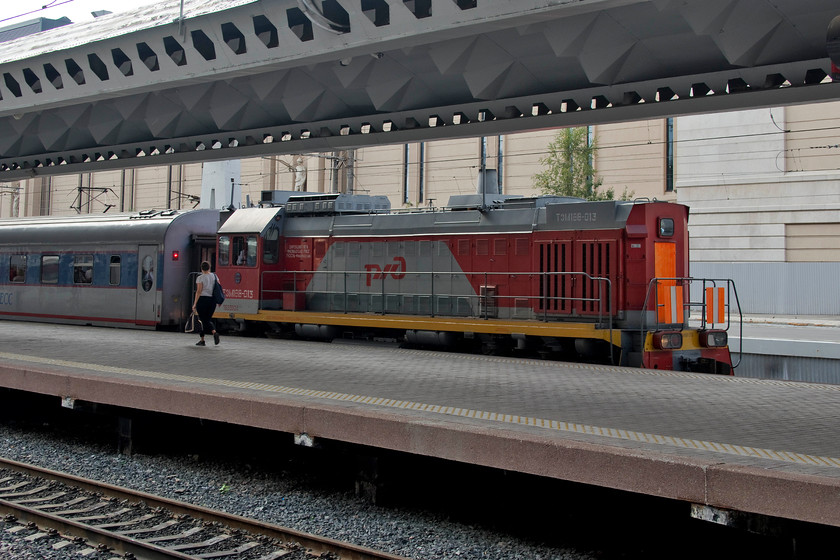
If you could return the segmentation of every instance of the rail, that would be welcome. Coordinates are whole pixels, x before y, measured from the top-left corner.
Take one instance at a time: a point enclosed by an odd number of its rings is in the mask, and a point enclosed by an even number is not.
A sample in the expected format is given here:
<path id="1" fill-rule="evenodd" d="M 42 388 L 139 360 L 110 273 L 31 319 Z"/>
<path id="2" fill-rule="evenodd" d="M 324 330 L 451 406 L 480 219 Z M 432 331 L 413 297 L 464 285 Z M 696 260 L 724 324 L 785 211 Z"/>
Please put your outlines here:
<path id="1" fill-rule="evenodd" d="M 655 323 L 651 325 L 655 330 L 688 324 L 691 319 L 693 310 L 699 310 L 699 329 L 703 330 L 720 325 L 719 330 L 729 331 L 732 324 L 733 309 L 738 315 L 739 340 L 743 340 L 743 314 L 734 281 L 730 279 L 680 277 L 651 279 L 647 288 L 640 324 L 640 333 L 644 341 L 644 332 L 648 329 L 647 312 L 651 298 L 653 299 Z M 735 368 L 741 363 L 743 353 L 741 345 L 738 354 L 738 362 L 731 367 Z M 662 317 L 669 317 L 672 321 L 661 321 Z"/>
<path id="2" fill-rule="evenodd" d="M 408 560 L 400 556 L 352 544 L 202 507 L 22 463 L 0 457 L 0 515 L 12 515 L 18 522 L 33 523 L 40 528 L 54 529 L 61 534 L 88 540 L 124 554 L 125 558 L 142 558 L 158 560 L 243 557 L 280 558 L 301 547 L 308 550 L 290 557 L 311 557 L 362 560 Z M 217 536 L 208 540 L 209 533 Z M 224 551 L 217 550 L 220 543 Z"/>

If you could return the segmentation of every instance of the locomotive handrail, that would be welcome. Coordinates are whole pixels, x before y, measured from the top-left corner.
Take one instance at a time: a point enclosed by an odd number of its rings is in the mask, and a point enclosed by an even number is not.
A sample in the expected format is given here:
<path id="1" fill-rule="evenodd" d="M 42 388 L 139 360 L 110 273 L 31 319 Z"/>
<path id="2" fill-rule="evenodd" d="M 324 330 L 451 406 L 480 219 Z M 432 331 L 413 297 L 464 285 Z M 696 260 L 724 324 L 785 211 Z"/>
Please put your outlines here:
<path id="1" fill-rule="evenodd" d="M 534 317 L 549 322 L 551 315 L 549 302 L 564 302 L 583 303 L 582 308 L 573 308 L 568 315 L 579 316 L 593 315 L 601 326 L 608 320 L 608 329 L 612 340 L 614 316 L 612 308 L 612 286 L 609 278 L 592 276 L 583 272 L 461 272 L 445 271 L 423 272 L 358 270 L 354 271 L 295 270 L 291 271 L 264 271 L 261 281 L 261 299 L 266 300 L 268 295 L 289 293 L 296 294 L 314 293 L 326 296 L 341 296 L 341 310 L 344 314 L 351 312 L 349 302 L 351 296 L 378 295 L 381 299 L 378 311 L 369 307 L 368 311 L 385 315 L 390 313 L 386 301 L 388 295 L 407 295 L 430 298 L 429 310 L 421 314 L 433 317 L 440 315 L 458 315 L 457 310 L 453 313 L 442 313 L 435 307 L 435 295 L 444 295 L 453 298 L 466 298 L 469 302 L 470 316 L 485 319 L 491 319 L 498 300 L 527 299 L 533 308 Z M 499 282 L 518 277 L 531 278 L 535 276 L 543 277 L 540 281 L 544 286 L 552 277 L 565 276 L 580 278 L 592 283 L 592 291 L 597 293 L 590 297 L 576 297 L 568 295 L 554 296 L 548 295 L 549 290 L 544 289 L 541 295 L 511 293 L 507 295 L 499 295 L 491 290 L 495 278 Z M 428 293 L 414 292 L 389 292 L 386 288 L 387 276 L 399 275 L 398 281 L 408 277 L 427 277 Z M 436 294 L 436 278 L 445 277 L 452 279 L 467 277 L 469 292 L 459 294 L 448 291 L 444 294 Z M 291 287 L 265 288 L 268 275 L 277 275 L 291 277 Z M 360 284 L 364 282 L 371 289 L 364 291 L 351 290 L 349 284 L 354 276 Z M 317 274 L 322 278 L 323 286 L 309 286 L 309 280 Z M 329 279 L 341 274 L 340 287 Z M 476 285 L 475 278 L 482 278 L 477 290 L 472 290 Z M 300 283 L 307 284 L 307 289 L 298 289 Z M 589 314 L 585 308 L 587 304 L 593 304 Z M 379 282 L 378 286 L 371 285 L 373 281 Z M 333 299 L 328 304 L 332 311 Z M 534 303 L 541 303 L 541 309 Z"/>
<path id="2" fill-rule="evenodd" d="M 670 282 L 679 283 L 684 286 L 688 284 L 689 294 L 688 301 L 678 302 L 683 310 L 684 319 L 681 325 L 686 326 L 690 319 L 692 307 L 706 310 L 711 303 L 707 300 L 707 288 L 716 288 L 720 284 L 725 284 L 726 288 L 724 300 L 720 303 L 725 311 L 725 327 L 719 330 L 729 331 L 732 323 L 732 306 L 734 301 L 738 315 L 739 343 L 738 362 L 731 367 L 736 368 L 741 362 L 743 354 L 743 314 L 734 281 L 730 279 L 698 278 L 690 277 L 656 277 L 649 281 L 643 306 L 640 315 L 640 332 L 641 340 L 644 341 L 647 325 L 648 306 L 652 293 L 654 306 L 652 311 L 656 320 L 653 328 L 657 330 L 666 325 L 672 325 L 676 323 L 664 323 L 659 320 L 658 310 L 666 304 L 659 302 L 659 291 L 653 288 L 664 282 Z M 701 283 L 702 301 L 691 301 L 691 287 L 693 283 Z M 700 329 L 704 330 L 708 327 L 707 314 L 701 312 Z M 712 325 L 717 323 L 712 321 Z"/>

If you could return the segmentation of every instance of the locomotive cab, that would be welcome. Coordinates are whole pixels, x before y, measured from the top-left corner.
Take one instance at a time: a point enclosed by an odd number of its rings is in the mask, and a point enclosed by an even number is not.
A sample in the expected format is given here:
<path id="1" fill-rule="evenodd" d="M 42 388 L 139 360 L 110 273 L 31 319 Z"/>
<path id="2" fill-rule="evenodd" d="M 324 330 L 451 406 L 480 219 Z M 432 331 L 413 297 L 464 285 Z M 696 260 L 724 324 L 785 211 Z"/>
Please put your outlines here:
<path id="1" fill-rule="evenodd" d="M 285 268 L 284 254 L 281 250 L 283 213 L 281 208 L 253 208 L 234 212 L 218 230 L 216 273 L 224 289 L 226 300 L 216 309 L 219 316 L 242 315 L 256 315 L 260 309 L 278 309 L 282 300 L 280 271 Z"/>
<path id="2" fill-rule="evenodd" d="M 732 374 L 732 362 L 728 346 L 728 331 L 730 327 L 730 302 L 738 300 L 731 280 L 695 278 L 689 276 L 688 241 L 688 208 L 680 205 L 663 203 L 635 205 L 627 220 L 627 307 L 641 310 L 638 316 L 641 347 L 641 353 L 632 352 L 627 364 L 657 369 L 723 374 Z"/>

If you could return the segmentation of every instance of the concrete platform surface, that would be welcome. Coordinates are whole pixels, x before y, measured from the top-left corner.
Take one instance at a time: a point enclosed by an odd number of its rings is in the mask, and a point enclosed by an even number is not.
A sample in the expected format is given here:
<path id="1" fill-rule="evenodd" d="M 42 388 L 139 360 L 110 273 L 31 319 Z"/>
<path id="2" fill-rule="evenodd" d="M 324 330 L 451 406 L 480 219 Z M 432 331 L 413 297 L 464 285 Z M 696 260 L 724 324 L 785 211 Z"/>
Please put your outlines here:
<path id="1" fill-rule="evenodd" d="M 194 335 L 0 321 L 0 386 L 68 398 L 207 419 L 379 447 L 772 516 L 840 526 L 840 385 L 772 381 L 403 349 L 388 345 L 348 342 L 333 343 L 224 337 L 220 346 L 196 347 Z"/>

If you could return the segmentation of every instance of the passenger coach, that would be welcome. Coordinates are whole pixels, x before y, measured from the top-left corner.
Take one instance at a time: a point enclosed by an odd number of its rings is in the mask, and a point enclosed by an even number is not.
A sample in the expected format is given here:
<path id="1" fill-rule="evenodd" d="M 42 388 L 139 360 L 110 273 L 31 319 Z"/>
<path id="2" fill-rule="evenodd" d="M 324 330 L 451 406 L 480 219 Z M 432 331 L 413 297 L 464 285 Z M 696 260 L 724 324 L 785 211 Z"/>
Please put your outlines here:
<path id="1" fill-rule="evenodd" d="M 0 318 L 6 319 L 141 328 L 179 326 L 189 313 L 193 287 L 189 278 L 202 259 L 213 259 L 219 216 L 218 210 L 198 210 L 185 212 L 168 210 L 119 215 L 95 215 L 10 219 L 0 221 Z"/>

